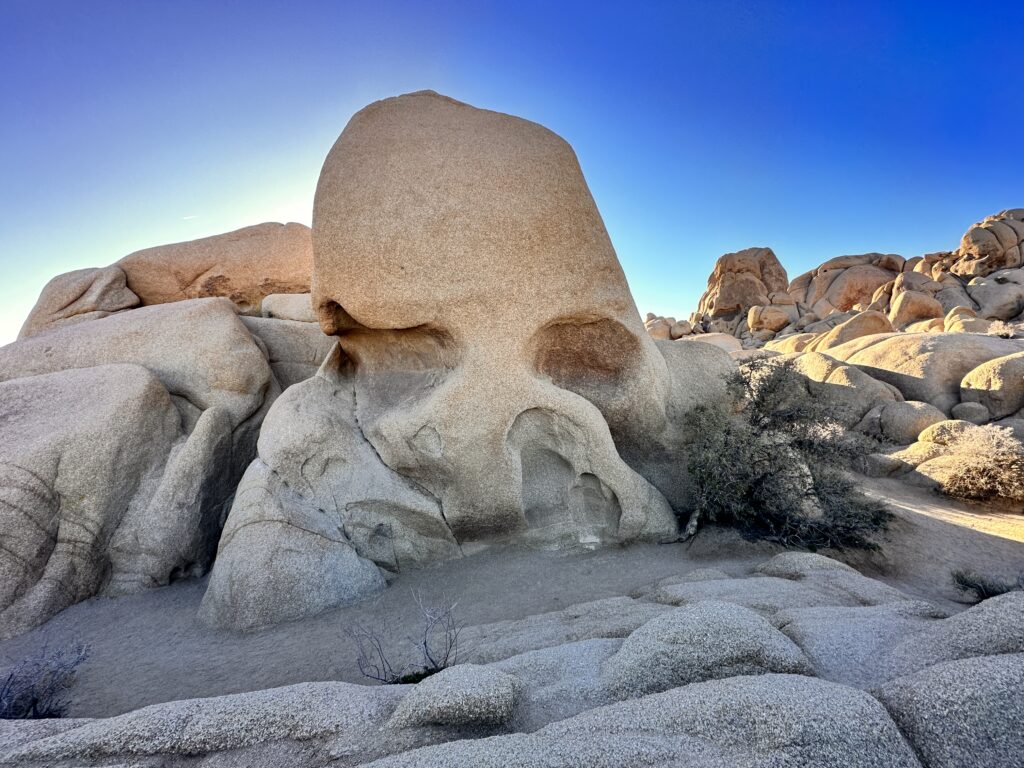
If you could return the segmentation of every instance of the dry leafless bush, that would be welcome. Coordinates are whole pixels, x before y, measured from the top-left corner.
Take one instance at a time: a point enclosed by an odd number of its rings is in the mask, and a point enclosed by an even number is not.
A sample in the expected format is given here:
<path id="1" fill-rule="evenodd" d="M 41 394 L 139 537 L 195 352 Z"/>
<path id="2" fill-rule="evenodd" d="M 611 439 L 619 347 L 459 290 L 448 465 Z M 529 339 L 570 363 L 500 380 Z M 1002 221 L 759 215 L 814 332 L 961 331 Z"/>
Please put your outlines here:
<path id="1" fill-rule="evenodd" d="M 997 320 L 991 323 L 986 333 L 988 335 L 1009 339 L 1015 337 L 1016 329 L 1011 325 L 1005 321 Z"/>
<path id="2" fill-rule="evenodd" d="M 959 463 L 942 484 L 941 489 L 946 495 L 972 501 L 995 501 L 1024 502 L 1024 445 L 1013 436 L 1012 430 L 987 424 L 967 430 L 951 444 Z"/>
<path id="3" fill-rule="evenodd" d="M 55 650 L 44 644 L 37 652 L 14 665 L 0 679 L 0 719 L 22 719 L 55 718 L 65 716 L 68 707 L 67 692 L 74 681 L 77 669 L 89 655 L 88 645 L 78 643 L 71 646 Z"/>
<path id="4" fill-rule="evenodd" d="M 357 624 L 347 632 L 357 645 L 357 665 L 363 676 L 385 684 L 414 683 L 457 663 L 459 655 L 459 641 L 464 625 L 456 618 L 455 611 L 457 604 L 445 595 L 437 604 L 427 603 L 419 592 L 414 591 L 413 596 L 421 615 L 421 627 L 418 635 L 407 639 L 415 647 L 418 661 L 399 665 L 393 661 L 386 647 L 386 638 L 390 635 L 386 616 L 373 626 Z"/>

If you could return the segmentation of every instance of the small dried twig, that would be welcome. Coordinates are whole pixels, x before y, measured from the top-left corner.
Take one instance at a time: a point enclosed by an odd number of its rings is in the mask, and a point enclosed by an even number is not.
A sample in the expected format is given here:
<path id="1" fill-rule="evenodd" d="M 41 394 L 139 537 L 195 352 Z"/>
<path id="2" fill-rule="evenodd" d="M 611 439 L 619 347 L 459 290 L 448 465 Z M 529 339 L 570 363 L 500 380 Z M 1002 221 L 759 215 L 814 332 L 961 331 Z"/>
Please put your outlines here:
<path id="1" fill-rule="evenodd" d="M 407 638 L 416 649 L 420 660 L 419 666 L 409 663 L 399 667 L 390 659 L 384 645 L 384 639 L 390 635 L 386 618 L 373 628 L 359 623 L 346 631 L 357 646 L 357 666 L 364 677 L 386 684 L 416 682 L 457 663 L 459 656 L 459 641 L 464 625 L 454 616 L 457 604 L 444 595 L 438 604 L 428 603 L 418 591 L 413 591 L 412 595 L 422 617 L 422 626 L 418 636 Z"/>

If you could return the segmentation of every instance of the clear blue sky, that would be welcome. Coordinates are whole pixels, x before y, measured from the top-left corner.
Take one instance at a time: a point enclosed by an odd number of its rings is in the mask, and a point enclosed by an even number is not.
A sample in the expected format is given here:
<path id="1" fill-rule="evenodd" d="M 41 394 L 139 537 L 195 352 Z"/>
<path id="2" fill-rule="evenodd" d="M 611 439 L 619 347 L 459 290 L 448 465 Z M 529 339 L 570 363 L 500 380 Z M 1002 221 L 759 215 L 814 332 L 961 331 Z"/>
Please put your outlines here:
<path id="1" fill-rule="evenodd" d="M 211 234 L 266 220 L 308 220 L 321 160 L 352 113 L 371 100 L 428 87 L 479 106 L 524 116 L 556 130 L 574 145 L 641 310 L 684 316 L 693 308 L 718 255 L 755 244 L 773 247 L 792 277 L 834 255 L 879 250 L 912 255 L 955 247 L 964 229 L 981 216 L 1024 204 L 1024 105 L 1020 85 L 1024 56 L 1024 3 L 922 2 L 529 2 L 193 2 L 0 0 L 0 342 L 11 341 L 45 281 L 60 271 L 107 264 L 137 248 Z"/>

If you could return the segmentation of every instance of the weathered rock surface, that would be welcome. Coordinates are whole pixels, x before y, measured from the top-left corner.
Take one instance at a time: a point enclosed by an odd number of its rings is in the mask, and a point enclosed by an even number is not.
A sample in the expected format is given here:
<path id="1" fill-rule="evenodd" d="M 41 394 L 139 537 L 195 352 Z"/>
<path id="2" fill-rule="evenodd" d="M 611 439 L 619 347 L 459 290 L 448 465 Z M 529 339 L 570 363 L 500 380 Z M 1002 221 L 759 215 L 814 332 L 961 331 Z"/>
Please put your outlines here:
<path id="1" fill-rule="evenodd" d="M 697 314 L 712 319 L 723 317 L 745 316 L 752 307 L 771 304 L 770 294 L 786 292 L 788 282 L 786 272 L 770 248 L 750 248 L 734 253 L 726 254 L 719 258 L 708 281 L 707 290 L 700 299 Z"/>
<path id="2" fill-rule="evenodd" d="M 758 768 L 784 764 L 795 768 L 828 765 L 881 768 L 918 768 L 919 762 L 879 703 L 863 692 L 810 678 L 788 675 L 764 675 L 705 682 L 597 709 L 546 727 L 537 732 L 455 742 L 416 750 L 373 763 L 374 768 L 393 768 L 419 766 L 550 766 L 558 768 L 604 766 L 711 766 L 744 765 Z"/>
<path id="3" fill-rule="evenodd" d="M 337 339 L 323 334 L 318 324 L 300 321 L 242 316 L 241 320 L 251 334 L 265 346 L 268 361 L 282 389 L 312 377 L 337 344 Z"/>
<path id="4" fill-rule="evenodd" d="M 312 251 L 310 229 L 302 224 L 263 223 L 223 234 L 186 242 L 147 248 L 124 257 L 116 264 L 125 272 L 128 288 L 146 305 L 180 301 L 188 299 L 222 296 L 230 299 L 245 314 L 259 314 L 262 301 L 267 295 L 285 293 L 309 293 L 312 270 Z"/>
<path id="5" fill-rule="evenodd" d="M 879 660 L 887 678 L 910 674 L 942 662 L 953 661 L 978 656 L 1024 653 L 1024 591 L 1015 591 L 986 600 L 974 607 L 935 624 L 893 648 Z"/>
<path id="6" fill-rule="evenodd" d="M 610 690 L 617 699 L 634 698 L 705 680 L 773 672 L 781 673 L 810 674 L 811 668 L 801 650 L 760 615 L 739 605 L 714 601 L 702 601 L 669 612 L 649 621 L 626 638 L 618 652 L 605 662 L 603 670 Z"/>
<path id="7" fill-rule="evenodd" d="M 0 381 L 98 365 L 123 363 L 140 365 L 152 372 L 176 398 L 186 420 L 197 418 L 200 411 L 216 406 L 225 409 L 235 428 L 252 415 L 263 403 L 270 385 L 270 368 L 264 355 L 238 317 L 233 305 L 225 299 L 204 299 L 136 309 L 89 322 L 70 325 L 0 348 Z"/>
<path id="8" fill-rule="evenodd" d="M 830 356 L 856 366 L 874 378 L 895 386 L 907 400 L 926 402 L 947 413 L 960 399 L 960 382 L 971 371 L 989 360 L 1024 351 L 1024 341 L 972 334 L 878 334 L 851 341 L 829 350 Z"/>
<path id="9" fill-rule="evenodd" d="M 387 726 L 395 728 L 435 725 L 440 726 L 500 726 L 512 719 L 520 684 L 516 677 L 489 667 L 470 664 L 461 664 L 436 673 L 414 687 L 399 704 Z"/>
<path id="10" fill-rule="evenodd" d="M 266 420 L 259 445 L 260 463 L 231 513 L 203 612 L 211 622 L 220 611 L 249 627 L 279 608 L 290 617 L 324 609 L 328 592 L 340 603 L 364 592 L 363 566 L 345 554 L 348 595 L 341 581 L 303 605 L 295 569 L 289 566 L 289 598 L 260 600 L 259 590 L 274 591 L 273 543 L 282 535 L 299 551 L 306 518 L 315 517 L 321 545 L 337 553 L 347 545 L 360 562 L 392 570 L 459 554 L 460 543 L 513 538 L 547 546 L 586 546 L 673 535 L 677 526 L 669 502 L 683 504 L 689 491 L 679 466 L 685 462 L 689 409 L 725 397 L 725 375 L 735 367 L 726 354 L 706 346 L 654 341 L 645 331 L 573 152 L 564 141 L 540 126 L 424 92 L 375 103 L 354 116 L 324 163 L 315 203 L 313 302 L 325 333 L 338 337 L 340 347 L 312 378 L 290 388 Z M 278 534 L 257 534 L 264 520 L 276 526 Z M 230 606 L 237 599 L 250 607 L 239 612 Z M 392 261 L 381 270 L 380 253 Z"/>
<path id="11" fill-rule="evenodd" d="M 1024 209 L 1011 209 L 986 218 L 969 229 L 962 239 L 956 260 L 950 268 L 951 272 L 958 275 L 983 277 L 1002 269 L 1021 267 L 1024 263 L 1021 244 L 1024 239 Z"/>
<path id="12" fill-rule="evenodd" d="M 101 318 L 113 313 L 137 306 L 141 300 L 127 287 L 125 273 L 119 266 L 112 266 L 100 269 L 83 269 L 59 275 L 48 282 L 21 329 L 18 338 L 24 339 L 49 329 L 88 320 Z"/>
<path id="13" fill-rule="evenodd" d="M 9 544 L 0 558 L 5 576 L 0 593 L 0 634 L 11 635 L 33 627 L 69 605 L 97 594 L 121 594 L 204 573 L 210 564 L 234 484 L 251 457 L 263 412 L 278 391 L 263 353 L 238 318 L 232 304 L 224 299 L 207 299 L 122 312 L 87 323 L 69 324 L 0 348 L 0 386 L 5 392 L 0 429 L 4 431 L 2 471 L 8 476 L 0 487 L 7 500 L 0 518 L 0 533 Z"/>
<path id="14" fill-rule="evenodd" d="M 286 294 L 271 294 L 265 297 L 261 304 L 261 313 L 263 317 L 314 323 L 318 321 L 316 314 L 311 303 L 311 295 L 307 293 L 290 293 Z"/>
<path id="15" fill-rule="evenodd" d="M 495 661 L 533 650 L 596 638 L 624 638 L 640 626 L 671 609 L 657 603 L 643 602 L 627 597 L 616 597 L 579 604 L 557 611 L 537 615 L 522 619 L 468 627 L 463 632 L 462 638 L 471 655 L 471 660 L 480 663 Z"/>
<path id="16" fill-rule="evenodd" d="M 961 381 L 961 398 L 964 403 L 977 403 L 985 407 L 990 418 L 999 419 L 1012 415 L 1024 408 L 1024 351 L 986 361 L 967 373 Z"/>
<path id="17" fill-rule="evenodd" d="M 1024 713 L 1024 653 L 971 658 L 938 664 L 915 674 L 888 682 L 872 692 L 882 702 L 930 768 L 956 768 L 973 765 L 989 768 L 1016 768 L 1024 755 L 1024 737 L 1019 726 Z"/>

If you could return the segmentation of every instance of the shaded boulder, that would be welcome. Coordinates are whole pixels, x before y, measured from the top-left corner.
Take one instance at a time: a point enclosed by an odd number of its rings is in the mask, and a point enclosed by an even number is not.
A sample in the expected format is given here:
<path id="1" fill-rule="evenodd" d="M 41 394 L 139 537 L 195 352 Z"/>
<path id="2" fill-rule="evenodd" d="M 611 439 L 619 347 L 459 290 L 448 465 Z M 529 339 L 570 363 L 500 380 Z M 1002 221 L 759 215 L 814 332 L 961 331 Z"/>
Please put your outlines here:
<path id="1" fill-rule="evenodd" d="M 512 719 L 521 685 L 516 677 L 489 667 L 466 664 L 460 664 L 437 672 L 415 686 L 399 704 L 388 723 L 389 727 L 398 728 L 435 725 L 456 727 L 465 726 L 500 726 Z"/>
<path id="2" fill-rule="evenodd" d="M 1024 351 L 993 359 L 983 363 L 966 374 L 961 382 L 961 398 L 964 403 L 976 403 L 985 407 L 990 417 L 996 419 L 1007 417 L 1024 408 Z"/>
<path id="3" fill-rule="evenodd" d="M 189 435 L 167 389 L 155 375 L 138 365 L 104 365 L 15 379 L 0 383 L 0 531 L 5 545 L 0 550 L 0 638 L 29 630 L 72 604 L 99 594 L 117 594 L 169 583 L 172 578 L 202 574 L 213 556 L 225 502 L 233 490 L 230 471 L 232 425 L 228 413 L 218 405 L 204 411 Z"/>
<path id="4" fill-rule="evenodd" d="M 990 768 L 1016 768 L 1024 755 L 1024 734 L 1019 727 L 1024 714 L 1024 653 L 970 658 L 937 664 L 914 674 L 887 682 L 873 691 L 930 768 L 957 768 L 974 765 Z"/>
<path id="5" fill-rule="evenodd" d="M 618 652 L 604 663 L 603 672 L 610 690 L 616 698 L 632 698 L 710 679 L 775 672 L 780 673 L 810 674 L 810 666 L 800 649 L 759 614 L 736 604 L 712 601 L 702 601 L 666 613 L 648 622 L 626 638 Z"/>

